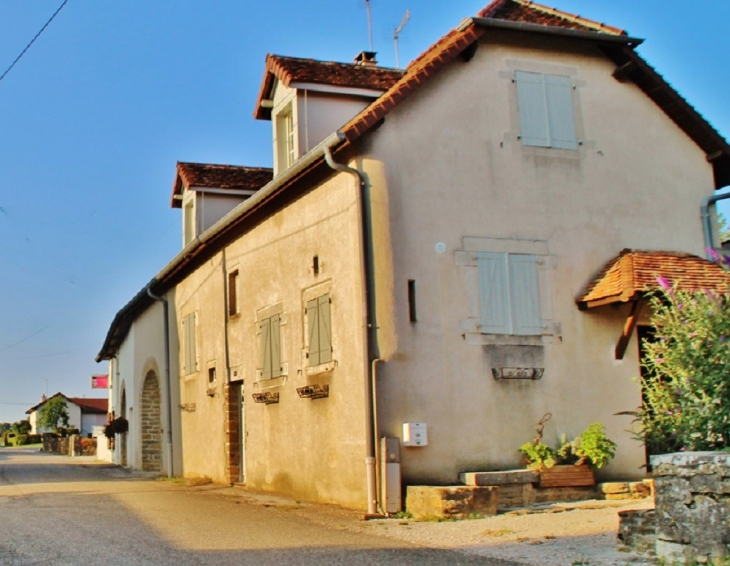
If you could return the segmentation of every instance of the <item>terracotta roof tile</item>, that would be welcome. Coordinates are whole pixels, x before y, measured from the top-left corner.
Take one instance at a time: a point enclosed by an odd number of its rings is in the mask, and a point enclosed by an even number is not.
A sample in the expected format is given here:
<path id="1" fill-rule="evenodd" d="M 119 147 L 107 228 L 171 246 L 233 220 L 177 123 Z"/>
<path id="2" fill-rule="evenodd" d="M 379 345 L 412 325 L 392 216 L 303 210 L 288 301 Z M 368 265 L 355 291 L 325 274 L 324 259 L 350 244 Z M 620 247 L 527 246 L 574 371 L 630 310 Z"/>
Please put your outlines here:
<path id="1" fill-rule="evenodd" d="M 85 398 L 71 397 L 70 400 L 81 408 L 83 412 L 92 413 L 99 413 L 106 414 L 108 411 L 108 399 L 104 398 Z"/>
<path id="2" fill-rule="evenodd" d="M 730 289 L 730 273 L 714 263 L 694 255 L 685 253 L 661 251 L 633 251 L 625 248 L 619 255 L 608 262 L 594 280 L 590 283 L 585 291 L 576 301 L 582 308 L 617 302 L 626 302 L 635 298 L 648 289 L 658 287 L 656 279 L 659 275 L 683 289 L 704 289 L 727 293 Z"/>
<path id="3" fill-rule="evenodd" d="M 497 0 L 478 13 L 478 17 L 500 19 L 510 21 L 528 23 L 588 31 L 602 32 L 620 35 L 627 35 L 624 30 L 606 25 L 601 23 L 526 0 Z"/>
<path id="4" fill-rule="evenodd" d="M 236 190 L 258 190 L 264 186 L 273 179 L 273 172 L 271 168 L 210 164 L 183 162 L 178 162 L 172 196 L 171 207 L 180 209 L 181 203 L 175 196 L 182 194 L 184 187 L 193 187 L 214 188 Z"/>
<path id="5" fill-rule="evenodd" d="M 270 119 L 271 109 L 262 107 L 262 101 L 269 98 L 274 84 L 274 79 L 278 79 L 283 85 L 288 86 L 293 82 L 320 84 L 350 88 L 359 88 L 384 92 L 393 86 L 404 74 L 402 70 L 371 65 L 366 65 L 290 57 L 268 54 L 266 58 L 265 73 L 257 100 L 254 115 L 256 119 Z"/>

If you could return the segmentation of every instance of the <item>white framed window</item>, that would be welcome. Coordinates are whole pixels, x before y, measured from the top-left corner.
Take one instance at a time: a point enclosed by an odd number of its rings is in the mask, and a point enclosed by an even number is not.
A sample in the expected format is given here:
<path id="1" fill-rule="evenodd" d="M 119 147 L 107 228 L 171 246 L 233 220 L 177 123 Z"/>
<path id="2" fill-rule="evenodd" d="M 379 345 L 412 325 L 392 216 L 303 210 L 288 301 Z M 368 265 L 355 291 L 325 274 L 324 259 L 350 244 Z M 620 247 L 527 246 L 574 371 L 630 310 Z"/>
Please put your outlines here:
<path id="1" fill-rule="evenodd" d="M 193 312 L 184 317 L 182 321 L 183 349 L 183 367 L 184 375 L 189 375 L 197 371 L 196 333 L 196 314 Z"/>
<path id="2" fill-rule="evenodd" d="M 317 366 L 331 362 L 333 358 L 331 316 L 331 295 L 328 293 L 306 302 L 307 356 L 307 365 L 310 367 Z"/>
<path id="3" fill-rule="evenodd" d="M 540 310 L 540 294 L 538 276 L 539 255 L 498 252 L 479 252 L 475 254 L 478 271 L 480 318 L 479 328 L 482 334 L 514 335 L 521 336 L 542 335 L 543 331 Z"/>
<path id="4" fill-rule="evenodd" d="M 292 105 L 290 103 L 280 112 L 276 116 L 276 143 L 277 175 L 293 165 L 296 155 L 295 132 Z"/>
<path id="5" fill-rule="evenodd" d="M 520 124 L 520 140 L 523 145 L 528 146 L 574 150 L 578 149 L 574 112 L 573 88 L 570 76 L 527 71 L 515 70 L 514 79 L 517 89 L 518 108 Z"/>

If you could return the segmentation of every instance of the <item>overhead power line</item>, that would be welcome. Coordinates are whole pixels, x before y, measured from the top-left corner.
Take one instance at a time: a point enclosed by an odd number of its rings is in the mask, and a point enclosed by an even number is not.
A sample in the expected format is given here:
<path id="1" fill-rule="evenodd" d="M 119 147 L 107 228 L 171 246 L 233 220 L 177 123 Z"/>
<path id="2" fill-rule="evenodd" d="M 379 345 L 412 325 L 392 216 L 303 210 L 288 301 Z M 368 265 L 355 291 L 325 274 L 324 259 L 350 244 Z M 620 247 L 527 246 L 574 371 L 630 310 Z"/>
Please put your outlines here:
<path id="1" fill-rule="evenodd" d="M 59 7 L 45 24 L 16 58 L 0 77 L 1 82 L 10 71 L 18 62 L 48 26 L 58 14 L 65 5 L 67 4 L 68 0 L 64 0 Z"/>

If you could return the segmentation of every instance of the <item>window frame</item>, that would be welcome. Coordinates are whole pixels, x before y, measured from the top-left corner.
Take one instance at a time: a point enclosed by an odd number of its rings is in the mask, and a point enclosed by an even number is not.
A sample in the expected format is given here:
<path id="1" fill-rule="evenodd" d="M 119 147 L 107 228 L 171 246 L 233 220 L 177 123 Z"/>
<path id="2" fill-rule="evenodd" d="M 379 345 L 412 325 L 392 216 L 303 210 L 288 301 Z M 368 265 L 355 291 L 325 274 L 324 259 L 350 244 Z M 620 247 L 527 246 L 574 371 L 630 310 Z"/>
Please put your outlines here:
<path id="1" fill-rule="evenodd" d="M 332 299 L 329 292 L 313 298 L 305 302 L 305 320 L 306 340 L 305 345 L 307 364 L 308 368 L 317 367 L 331 363 L 334 358 L 334 350 L 332 344 L 332 323 L 331 311 Z M 312 349 L 316 343 L 316 354 Z M 323 337 L 325 345 L 323 347 Z"/>
<path id="2" fill-rule="evenodd" d="M 532 70 L 515 69 L 513 79 L 515 84 L 519 122 L 519 138 L 523 146 L 576 151 L 581 144 L 578 137 L 578 126 L 576 118 L 576 101 L 574 93 L 576 87 L 570 75 Z"/>
<path id="3" fill-rule="evenodd" d="M 288 373 L 288 364 L 285 360 L 285 342 L 281 328 L 287 324 L 287 317 L 280 303 L 258 310 L 255 326 L 255 333 L 258 343 L 257 367 L 256 372 L 256 381 L 269 381 L 286 377 Z"/>
<path id="4" fill-rule="evenodd" d="M 198 370 L 197 333 L 197 319 L 196 312 L 194 311 L 182 318 L 183 340 L 182 348 L 183 352 L 182 368 L 184 376 L 189 376 L 195 374 Z"/>
<path id="5" fill-rule="evenodd" d="M 510 336 L 542 336 L 545 327 L 541 318 L 539 277 L 538 273 L 539 257 L 534 254 L 507 252 L 475 252 L 477 266 L 480 314 L 479 330 L 483 334 L 492 334 Z"/>

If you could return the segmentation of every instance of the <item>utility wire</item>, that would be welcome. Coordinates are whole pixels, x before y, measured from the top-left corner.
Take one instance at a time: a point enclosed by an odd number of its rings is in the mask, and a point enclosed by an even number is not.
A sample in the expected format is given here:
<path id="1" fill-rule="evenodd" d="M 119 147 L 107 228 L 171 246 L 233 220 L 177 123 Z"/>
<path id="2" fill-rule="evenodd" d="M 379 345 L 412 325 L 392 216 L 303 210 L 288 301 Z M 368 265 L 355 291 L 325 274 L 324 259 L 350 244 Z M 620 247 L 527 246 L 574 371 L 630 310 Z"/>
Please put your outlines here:
<path id="1" fill-rule="evenodd" d="M 68 0 L 64 0 L 59 7 L 45 24 L 40 30 L 22 51 L 13 62 L 5 71 L 0 77 L 1 82 L 10 71 L 18 62 L 53 20 L 65 5 L 67 4 Z"/>

